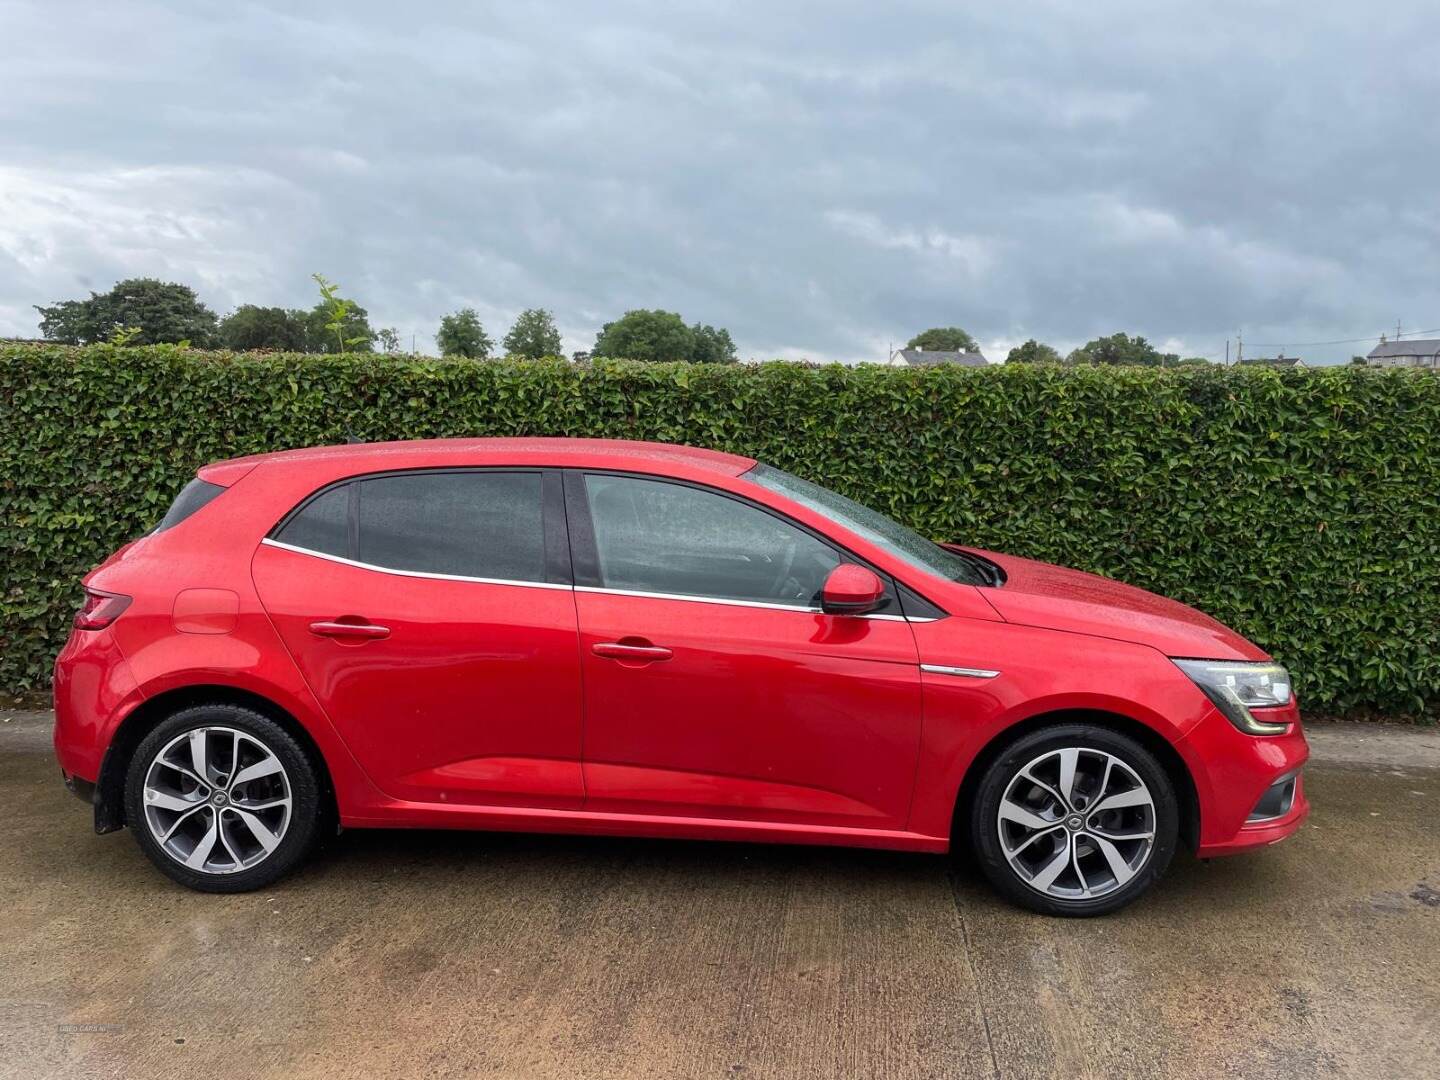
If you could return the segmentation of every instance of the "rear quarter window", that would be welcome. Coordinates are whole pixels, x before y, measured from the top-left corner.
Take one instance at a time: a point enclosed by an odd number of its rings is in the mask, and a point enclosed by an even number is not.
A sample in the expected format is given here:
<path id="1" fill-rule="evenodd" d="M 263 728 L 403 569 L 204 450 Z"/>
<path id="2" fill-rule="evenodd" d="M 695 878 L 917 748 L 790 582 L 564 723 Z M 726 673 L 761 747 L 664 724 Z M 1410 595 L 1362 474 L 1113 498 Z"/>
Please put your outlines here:
<path id="1" fill-rule="evenodd" d="M 208 504 L 227 489 L 223 487 L 197 478 L 191 480 L 181 491 L 157 526 L 152 530 L 152 534 L 159 533 L 178 525 Z"/>

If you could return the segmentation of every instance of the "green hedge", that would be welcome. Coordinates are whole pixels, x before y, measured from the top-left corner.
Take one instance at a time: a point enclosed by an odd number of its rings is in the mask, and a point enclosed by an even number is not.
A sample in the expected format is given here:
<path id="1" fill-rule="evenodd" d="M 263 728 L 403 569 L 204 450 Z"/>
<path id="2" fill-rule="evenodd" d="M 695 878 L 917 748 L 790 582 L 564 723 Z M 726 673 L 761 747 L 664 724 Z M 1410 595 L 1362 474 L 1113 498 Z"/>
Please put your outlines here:
<path id="1" fill-rule="evenodd" d="M 1306 370 L 1003 367 L 997 369 L 607 364 L 576 368 L 567 364 L 238 355 L 181 350 L 20 346 L 0 349 L 0 546 L 5 570 L 0 610 L 0 690 L 43 689 L 75 603 L 78 578 L 117 545 L 153 524 L 197 465 L 240 454 L 340 441 L 348 433 L 369 440 L 470 435 L 588 435 L 684 442 L 752 455 L 834 487 L 939 539 L 953 539 L 1107 574 L 1199 606 L 1263 645 L 1291 667 L 1307 707 L 1433 714 L 1440 699 L 1440 379 L 1417 373 L 1340 369 Z"/>

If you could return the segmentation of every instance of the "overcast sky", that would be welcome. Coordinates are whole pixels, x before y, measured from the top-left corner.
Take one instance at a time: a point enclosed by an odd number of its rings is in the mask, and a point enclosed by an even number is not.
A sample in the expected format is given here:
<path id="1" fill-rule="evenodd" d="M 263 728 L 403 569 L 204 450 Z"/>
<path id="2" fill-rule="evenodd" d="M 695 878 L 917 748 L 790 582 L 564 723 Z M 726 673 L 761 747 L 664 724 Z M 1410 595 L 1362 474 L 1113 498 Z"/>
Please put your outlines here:
<path id="1" fill-rule="evenodd" d="M 1366 343 L 1300 347 L 1302 343 L 1440 327 L 1440 4 L 1119 0 L 1003 3 L 748 2 L 466 3 L 0 2 L 0 335 L 37 335 L 35 305 L 105 290 L 123 276 L 151 276 L 188 283 L 220 314 L 241 303 L 310 307 L 317 269 L 425 351 L 442 313 L 473 305 L 497 339 L 522 307 L 551 308 L 571 349 L 590 347 L 599 325 L 631 307 L 662 307 L 731 330 L 743 356 L 873 361 L 925 326 L 960 324 L 996 359 L 1031 335 L 1064 348 L 1122 328 L 1187 355 L 1224 356 L 1226 337 L 1243 330 L 1249 354 L 1283 342 L 1310 360 L 1344 360 Z"/>

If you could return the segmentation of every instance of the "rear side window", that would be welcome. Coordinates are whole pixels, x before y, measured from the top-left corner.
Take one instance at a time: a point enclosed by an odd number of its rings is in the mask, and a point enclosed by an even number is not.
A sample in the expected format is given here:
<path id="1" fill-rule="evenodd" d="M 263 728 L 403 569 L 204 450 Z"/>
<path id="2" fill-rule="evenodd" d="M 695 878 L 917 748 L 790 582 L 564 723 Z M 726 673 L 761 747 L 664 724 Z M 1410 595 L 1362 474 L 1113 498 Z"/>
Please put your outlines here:
<path id="1" fill-rule="evenodd" d="M 153 532 L 158 533 L 178 525 L 198 511 L 227 489 L 223 487 L 197 478 L 193 479 L 183 488 Z"/>
<path id="2" fill-rule="evenodd" d="M 329 489 L 313 499 L 289 520 L 275 537 L 281 542 L 312 551 L 342 557 L 351 557 L 348 502 L 350 497 L 349 485 Z"/>
<path id="3" fill-rule="evenodd" d="M 275 537 L 278 541 L 311 551 L 343 557 L 376 567 L 413 572 L 514 581 L 545 581 L 545 559 L 541 474 L 537 472 L 439 471 L 386 475 L 356 480 L 322 493 L 289 519 Z"/>
<path id="4" fill-rule="evenodd" d="M 544 542 L 542 518 L 542 482 L 540 473 L 474 472 L 404 474 L 359 481 L 359 562 L 401 570 L 520 581 L 544 581 Z"/>

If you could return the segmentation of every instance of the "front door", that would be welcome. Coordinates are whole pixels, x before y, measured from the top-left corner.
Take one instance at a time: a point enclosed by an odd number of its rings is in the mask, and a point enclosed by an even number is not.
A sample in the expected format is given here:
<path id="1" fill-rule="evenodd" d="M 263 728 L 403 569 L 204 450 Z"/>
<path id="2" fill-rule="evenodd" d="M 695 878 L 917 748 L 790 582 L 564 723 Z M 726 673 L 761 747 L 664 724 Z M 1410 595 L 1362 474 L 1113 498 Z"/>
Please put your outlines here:
<path id="1" fill-rule="evenodd" d="M 826 575 L 845 555 L 829 543 L 755 504 L 703 487 L 617 474 L 568 475 L 586 704 L 583 759 L 589 810 L 903 829 L 908 811 L 919 745 L 921 701 L 917 651 L 909 624 L 897 617 L 833 617 L 818 611 L 818 594 Z"/>
<path id="2" fill-rule="evenodd" d="M 565 549 L 558 473 L 475 469 L 380 474 L 330 488 L 303 504 L 256 553 L 251 567 L 260 597 L 303 676 L 362 767 L 381 790 L 398 799 L 468 805 L 578 808 L 584 799 L 580 767 L 580 693 L 576 614 L 566 566 L 558 566 L 554 552 Z"/>

